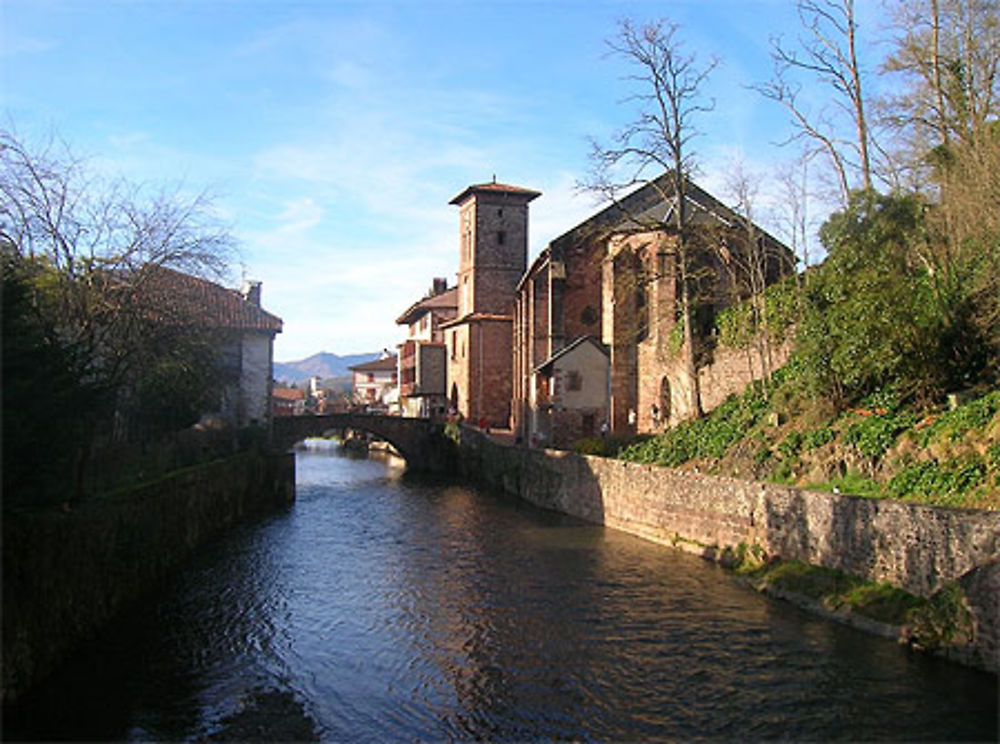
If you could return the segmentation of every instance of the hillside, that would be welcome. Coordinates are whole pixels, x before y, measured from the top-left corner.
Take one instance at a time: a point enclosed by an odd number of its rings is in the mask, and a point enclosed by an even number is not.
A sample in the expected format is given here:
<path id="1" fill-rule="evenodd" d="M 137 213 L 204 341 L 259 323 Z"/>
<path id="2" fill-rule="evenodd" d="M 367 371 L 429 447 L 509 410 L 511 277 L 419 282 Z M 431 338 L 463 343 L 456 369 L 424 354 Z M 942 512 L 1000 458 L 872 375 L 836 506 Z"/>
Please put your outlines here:
<path id="1" fill-rule="evenodd" d="M 862 405 L 838 413 L 827 402 L 801 395 L 796 389 L 794 368 L 776 374 L 776 383 L 768 394 L 758 384 L 739 397 L 733 396 L 704 418 L 679 425 L 665 433 L 622 445 L 620 451 L 608 453 L 633 461 L 660 464 L 747 479 L 768 481 L 873 498 L 883 497 L 956 507 L 1000 510 L 1000 390 L 984 388 L 970 395 L 968 402 L 951 407 L 945 403 L 930 408 L 901 405 L 890 396 L 873 397 Z"/>
<path id="2" fill-rule="evenodd" d="M 336 354 L 327 352 L 320 352 L 301 360 L 274 363 L 274 378 L 279 381 L 293 384 L 307 381 L 314 376 L 318 376 L 322 378 L 341 378 L 351 376 L 348 367 L 375 359 L 379 356 L 378 352 L 356 354 L 340 356 Z"/>

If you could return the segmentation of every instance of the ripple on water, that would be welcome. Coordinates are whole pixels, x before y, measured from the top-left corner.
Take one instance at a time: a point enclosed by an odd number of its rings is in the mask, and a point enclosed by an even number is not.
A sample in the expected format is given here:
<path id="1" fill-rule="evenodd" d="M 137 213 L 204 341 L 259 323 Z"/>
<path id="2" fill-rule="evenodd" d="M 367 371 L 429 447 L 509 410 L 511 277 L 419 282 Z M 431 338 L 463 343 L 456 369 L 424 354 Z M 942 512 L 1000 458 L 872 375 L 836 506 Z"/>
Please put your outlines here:
<path id="1" fill-rule="evenodd" d="M 297 454 L 297 504 L 288 512 L 240 529 L 207 549 L 151 601 L 96 644 L 94 652 L 39 694 L 28 734 L 42 738 L 151 739 L 179 740 L 222 735 L 234 721 L 297 725 L 308 719 L 323 740 L 684 740 L 689 739 L 996 740 L 996 678 L 907 652 L 895 644 L 817 619 L 745 589 L 716 567 L 689 555 L 463 487 L 421 482 L 373 460 L 348 460 L 315 450 Z"/>

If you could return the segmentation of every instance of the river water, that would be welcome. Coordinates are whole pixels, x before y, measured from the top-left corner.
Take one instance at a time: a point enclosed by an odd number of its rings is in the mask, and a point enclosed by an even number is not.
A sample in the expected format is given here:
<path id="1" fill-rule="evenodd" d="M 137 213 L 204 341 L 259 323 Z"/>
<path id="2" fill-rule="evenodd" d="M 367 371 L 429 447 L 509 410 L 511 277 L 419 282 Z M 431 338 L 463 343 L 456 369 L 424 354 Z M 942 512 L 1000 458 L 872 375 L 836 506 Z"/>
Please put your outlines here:
<path id="1" fill-rule="evenodd" d="M 256 738 L 260 741 L 315 736 L 334 741 L 543 740 L 989 740 L 997 740 L 997 677 L 907 651 L 896 644 L 817 618 L 748 590 L 726 572 L 695 557 L 464 486 L 411 479 L 386 461 L 348 459 L 328 450 L 299 451 L 297 503 L 288 511 L 236 530 L 208 547 L 32 696 L 7 723 L 6 738 L 169 740 Z"/>

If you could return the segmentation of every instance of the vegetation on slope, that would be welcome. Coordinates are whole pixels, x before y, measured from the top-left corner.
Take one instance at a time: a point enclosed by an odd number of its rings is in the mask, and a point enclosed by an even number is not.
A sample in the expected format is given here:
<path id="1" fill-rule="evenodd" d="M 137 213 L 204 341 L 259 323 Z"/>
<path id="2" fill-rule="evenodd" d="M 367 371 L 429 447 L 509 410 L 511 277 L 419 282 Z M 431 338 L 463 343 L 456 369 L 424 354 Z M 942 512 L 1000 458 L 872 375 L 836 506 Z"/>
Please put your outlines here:
<path id="1" fill-rule="evenodd" d="M 981 235 L 953 245 L 941 230 L 940 210 L 910 194 L 856 193 L 845 210 L 832 215 L 820 232 L 828 258 L 793 284 L 788 282 L 769 288 L 763 304 L 770 319 L 766 325 L 752 322 L 754 305 L 748 302 L 719 313 L 715 337 L 722 346 L 762 353 L 754 335 L 795 333 L 795 349 L 791 362 L 738 397 L 731 397 L 708 415 L 622 449 L 619 456 L 632 461 L 694 467 L 708 471 L 875 497 L 887 497 L 953 506 L 1000 509 L 1000 295 L 996 283 L 1000 235 Z"/>
<path id="2" fill-rule="evenodd" d="M 686 422 L 662 434 L 624 447 L 618 455 L 629 461 L 698 468 L 706 472 L 731 475 L 871 497 L 887 497 L 949 506 L 1000 509 L 1000 389 L 990 390 L 951 410 L 946 406 L 902 406 L 894 396 L 885 393 L 867 397 L 860 405 L 837 412 L 829 401 L 802 394 L 802 367 L 795 361 L 777 374 L 769 395 L 759 383 L 740 396 L 732 396 L 706 417 Z"/>

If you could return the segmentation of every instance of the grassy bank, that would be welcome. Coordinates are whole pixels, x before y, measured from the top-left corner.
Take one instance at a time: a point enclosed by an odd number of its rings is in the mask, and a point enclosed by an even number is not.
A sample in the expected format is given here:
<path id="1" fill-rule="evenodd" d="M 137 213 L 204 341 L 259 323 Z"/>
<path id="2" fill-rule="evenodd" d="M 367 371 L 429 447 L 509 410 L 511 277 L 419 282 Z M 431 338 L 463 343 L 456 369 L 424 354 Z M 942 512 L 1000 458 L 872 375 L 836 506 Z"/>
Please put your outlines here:
<path id="1" fill-rule="evenodd" d="M 885 634 L 894 636 L 917 648 L 932 651 L 969 643 L 974 633 L 973 621 L 961 588 L 956 584 L 950 584 L 930 598 L 916 596 L 888 583 L 869 582 L 839 571 L 794 561 L 779 560 L 765 562 L 752 551 L 740 546 L 726 563 L 758 590 L 805 604 L 817 605 L 833 616 L 850 616 L 861 617 L 887 627 Z"/>
<path id="2" fill-rule="evenodd" d="M 871 397 L 852 409 L 836 412 L 829 403 L 797 393 L 794 364 L 779 373 L 768 390 L 758 383 L 740 396 L 732 396 L 703 419 L 686 422 L 666 432 L 626 444 L 602 453 L 632 461 L 693 469 L 705 472 L 875 498 L 890 498 L 937 505 L 1000 510 L 1000 389 L 967 392 L 963 399 L 920 407 L 902 404 L 889 393 Z"/>

